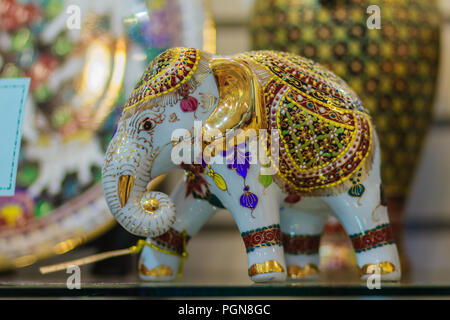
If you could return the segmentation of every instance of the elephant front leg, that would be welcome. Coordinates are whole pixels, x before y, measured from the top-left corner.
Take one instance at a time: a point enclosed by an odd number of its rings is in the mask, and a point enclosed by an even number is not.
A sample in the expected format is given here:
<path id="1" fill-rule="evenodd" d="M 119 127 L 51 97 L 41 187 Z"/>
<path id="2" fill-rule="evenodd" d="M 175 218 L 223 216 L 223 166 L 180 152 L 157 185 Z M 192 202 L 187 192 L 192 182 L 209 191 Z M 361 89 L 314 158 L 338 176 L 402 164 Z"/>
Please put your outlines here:
<path id="1" fill-rule="evenodd" d="M 284 281 L 286 278 L 286 268 L 284 254 L 281 237 L 279 214 L 279 202 L 277 194 L 277 188 L 274 183 L 265 189 L 258 181 L 258 176 L 259 170 L 257 166 L 251 167 L 248 173 L 244 179 L 232 169 L 228 169 L 224 166 L 212 169 L 213 171 L 225 179 L 227 187 L 226 191 L 220 189 L 211 182 L 211 189 L 232 214 L 241 233 L 248 257 L 248 274 L 252 281 L 257 282 Z"/>
<path id="2" fill-rule="evenodd" d="M 350 237 L 355 251 L 362 278 L 365 279 L 374 273 L 379 273 L 382 281 L 395 281 L 400 280 L 401 274 L 400 262 L 396 244 L 395 244 L 389 220 L 386 204 L 384 199 L 379 170 L 379 154 L 377 151 L 374 161 L 372 169 L 363 181 L 355 181 L 354 189 L 342 193 L 336 196 L 326 197 L 324 199 L 331 207 L 343 225 Z"/>
<path id="3" fill-rule="evenodd" d="M 255 221 L 242 221 L 242 218 L 238 225 L 246 250 L 248 257 L 248 274 L 252 281 L 257 282 L 285 281 L 286 277 L 286 268 L 284 254 L 282 245 L 280 225 L 276 219 L 258 219 Z"/>
<path id="4" fill-rule="evenodd" d="M 142 252 L 139 263 L 139 275 L 142 280 L 151 281 L 166 281 L 175 279 L 181 271 L 182 265 L 187 257 L 186 254 L 186 245 L 190 238 L 195 235 L 218 209 L 205 200 L 195 199 L 191 194 L 186 197 L 186 184 L 182 181 L 176 188 L 171 196 L 175 203 L 176 207 L 176 220 L 169 231 L 157 237 L 151 238 L 146 238 L 149 245 L 145 246 Z"/>

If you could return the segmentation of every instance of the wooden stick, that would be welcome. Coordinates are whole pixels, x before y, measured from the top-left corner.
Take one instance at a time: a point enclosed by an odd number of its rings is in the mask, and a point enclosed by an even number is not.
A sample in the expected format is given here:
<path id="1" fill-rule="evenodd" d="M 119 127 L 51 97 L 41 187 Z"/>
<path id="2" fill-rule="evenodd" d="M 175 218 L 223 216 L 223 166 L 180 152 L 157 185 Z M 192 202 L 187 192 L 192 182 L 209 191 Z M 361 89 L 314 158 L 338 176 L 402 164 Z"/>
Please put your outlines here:
<path id="1" fill-rule="evenodd" d="M 129 248 L 125 248 L 127 249 L 122 249 L 110 251 L 102 253 L 96 254 L 86 257 L 70 261 L 58 264 L 42 267 L 39 269 L 42 274 L 46 274 L 64 270 L 71 266 L 80 266 L 115 257 L 127 255 L 136 253 L 136 251 Z"/>

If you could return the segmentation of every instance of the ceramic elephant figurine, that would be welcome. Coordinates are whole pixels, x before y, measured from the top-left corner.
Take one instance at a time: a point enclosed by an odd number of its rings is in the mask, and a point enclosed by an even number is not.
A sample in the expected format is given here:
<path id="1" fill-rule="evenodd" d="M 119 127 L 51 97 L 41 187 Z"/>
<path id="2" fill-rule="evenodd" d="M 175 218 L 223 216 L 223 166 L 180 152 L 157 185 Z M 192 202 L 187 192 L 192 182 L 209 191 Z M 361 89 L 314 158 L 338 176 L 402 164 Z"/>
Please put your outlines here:
<path id="1" fill-rule="evenodd" d="M 139 271 L 142 278 L 148 280 L 168 280 L 176 277 L 186 253 L 186 243 L 221 206 L 230 211 L 241 233 L 248 255 L 248 274 L 254 282 L 277 281 L 317 274 L 319 261 L 318 250 L 320 235 L 329 214 L 337 216 L 351 238 L 363 279 L 373 272 L 380 272 L 382 280 L 399 280 L 401 273 L 397 249 L 392 235 L 379 172 L 380 163 L 379 144 L 370 116 L 355 93 L 338 77 L 317 63 L 299 56 L 273 51 L 254 51 L 227 57 L 218 57 L 194 48 L 173 48 L 164 52 L 152 61 L 137 84 L 124 108 L 117 130 L 108 148 L 102 172 L 103 189 L 110 210 L 121 225 L 134 234 L 148 237 L 140 262 Z M 147 191 L 146 187 L 152 179 L 179 167 L 186 171 L 185 181 L 174 192 L 171 201 L 167 195 Z M 265 130 L 267 140 L 262 145 L 269 162 L 253 161 L 257 156 L 244 138 L 243 143 L 225 139 L 225 133 L 235 130 Z M 197 122 L 201 122 L 200 134 L 216 133 L 196 146 L 194 139 Z M 183 152 L 183 161 L 174 161 L 174 152 L 193 145 L 194 151 Z M 174 139 L 174 133 L 181 129 L 189 134 Z M 205 161 L 205 152 L 211 145 L 213 150 Z M 226 162 L 210 161 L 225 156 Z"/>

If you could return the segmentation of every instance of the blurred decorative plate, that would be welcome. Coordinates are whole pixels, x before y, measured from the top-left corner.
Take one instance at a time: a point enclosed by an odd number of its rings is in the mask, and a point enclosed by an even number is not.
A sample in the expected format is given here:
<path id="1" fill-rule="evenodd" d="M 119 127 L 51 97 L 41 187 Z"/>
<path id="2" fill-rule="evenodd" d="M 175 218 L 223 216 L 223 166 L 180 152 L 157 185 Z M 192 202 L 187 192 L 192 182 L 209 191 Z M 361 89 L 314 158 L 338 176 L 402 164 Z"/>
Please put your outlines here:
<path id="1" fill-rule="evenodd" d="M 193 46 L 201 46 L 203 25 L 204 17 L 202 1 L 190 0 L 190 8 L 201 15 L 190 19 L 182 12 L 180 0 L 129 1 L 115 0 L 94 1 L 90 0 L 67 1 L 59 0 L 0 0 L 0 77 L 31 77 L 31 82 L 24 122 L 22 148 L 20 154 L 16 193 L 13 197 L 0 198 L 0 270 L 29 265 L 42 258 L 66 252 L 109 229 L 115 223 L 105 203 L 99 181 L 105 148 L 115 130 L 115 122 L 120 113 L 119 107 L 149 60 L 169 46 L 184 45 L 184 33 L 180 32 L 189 22 L 199 30 L 189 35 Z"/>

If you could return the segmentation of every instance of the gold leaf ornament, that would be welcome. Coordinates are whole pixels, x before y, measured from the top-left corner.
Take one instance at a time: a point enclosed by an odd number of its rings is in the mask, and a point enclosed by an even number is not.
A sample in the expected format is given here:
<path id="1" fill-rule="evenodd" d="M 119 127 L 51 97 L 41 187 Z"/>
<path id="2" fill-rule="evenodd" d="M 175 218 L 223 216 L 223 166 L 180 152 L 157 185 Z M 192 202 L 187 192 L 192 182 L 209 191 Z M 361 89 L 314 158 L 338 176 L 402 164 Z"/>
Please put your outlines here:
<path id="1" fill-rule="evenodd" d="M 257 263 L 252 265 L 249 269 L 247 274 L 251 277 L 256 275 L 270 273 L 277 273 L 284 272 L 284 269 L 282 265 L 278 262 L 274 260 L 270 260 L 261 264 Z"/>
<path id="2" fill-rule="evenodd" d="M 388 261 L 384 261 L 377 264 L 366 264 L 361 268 L 360 269 L 360 274 L 362 275 L 375 274 L 379 273 L 380 274 L 388 274 L 393 272 L 397 270 L 394 264 Z"/>
<path id="3" fill-rule="evenodd" d="M 259 182 L 266 188 L 272 183 L 272 176 L 270 175 L 266 175 L 260 174 L 258 178 Z"/>
<path id="4" fill-rule="evenodd" d="M 217 187 L 223 191 L 225 191 L 227 190 L 227 186 L 225 181 L 222 176 L 217 173 L 214 173 L 213 176 L 213 180 Z"/>

